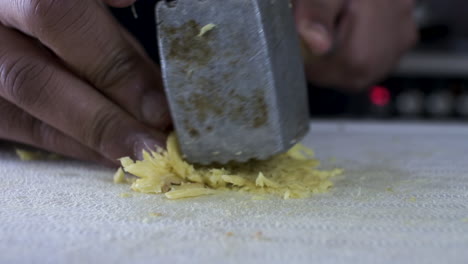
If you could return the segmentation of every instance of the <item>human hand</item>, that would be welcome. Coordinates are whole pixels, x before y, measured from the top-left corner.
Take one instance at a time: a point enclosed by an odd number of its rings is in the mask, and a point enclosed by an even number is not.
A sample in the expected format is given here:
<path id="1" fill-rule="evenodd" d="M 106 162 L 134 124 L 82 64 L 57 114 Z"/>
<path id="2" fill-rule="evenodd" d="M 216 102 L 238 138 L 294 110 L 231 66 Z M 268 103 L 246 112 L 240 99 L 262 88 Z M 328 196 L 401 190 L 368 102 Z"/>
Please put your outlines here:
<path id="1" fill-rule="evenodd" d="M 67 156 L 109 164 L 118 164 L 116 159 L 125 156 L 137 156 L 143 148 L 151 148 L 156 145 L 163 146 L 165 141 L 165 131 L 170 125 L 170 117 L 166 99 L 163 92 L 160 71 L 145 54 L 142 48 L 112 17 L 103 3 L 97 0 L 27 0 L 0 0 L 0 139 L 24 143 Z M 122 7 L 132 4 L 135 0 L 106 0 L 107 4 Z"/>
<path id="2" fill-rule="evenodd" d="M 361 90 L 370 84 L 379 80 L 391 71 L 400 58 L 417 40 L 417 28 L 412 15 L 414 0 L 293 0 L 294 9 L 297 27 L 306 49 L 306 72 L 309 80 L 318 85 L 338 87 L 353 91 Z"/>

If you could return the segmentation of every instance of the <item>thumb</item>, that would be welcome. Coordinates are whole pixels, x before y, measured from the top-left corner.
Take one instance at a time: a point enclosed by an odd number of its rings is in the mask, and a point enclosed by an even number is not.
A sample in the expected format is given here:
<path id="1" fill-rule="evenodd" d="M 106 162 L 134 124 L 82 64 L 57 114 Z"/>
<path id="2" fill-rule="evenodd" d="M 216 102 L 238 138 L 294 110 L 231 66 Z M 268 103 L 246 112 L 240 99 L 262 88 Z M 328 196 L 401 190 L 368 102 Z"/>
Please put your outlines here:
<path id="1" fill-rule="evenodd" d="M 321 56 L 330 52 L 334 45 L 334 39 L 336 23 L 339 16 L 344 6 L 345 0 L 294 0 L 294 9 L 297 27 L 298 31 L 311 53 L 316 56 Z"/>

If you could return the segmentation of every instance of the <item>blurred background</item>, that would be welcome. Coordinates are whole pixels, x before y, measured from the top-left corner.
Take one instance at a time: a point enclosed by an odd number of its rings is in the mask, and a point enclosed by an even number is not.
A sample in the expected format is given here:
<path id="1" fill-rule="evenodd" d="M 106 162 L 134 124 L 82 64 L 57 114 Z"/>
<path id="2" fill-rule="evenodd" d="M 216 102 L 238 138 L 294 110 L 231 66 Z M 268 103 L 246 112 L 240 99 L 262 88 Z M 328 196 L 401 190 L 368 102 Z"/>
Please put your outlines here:
<path id="1" fill-rule="evenodd" d="M 365 92 L 352 95 L 328 89 L 314 87 L 310 88 L 311 114 L 315 117 L 339 117 L 377 119 L 401 119 L 424 120 L 468 120 L 468 12 L 468 0 L 419 0 L 415 12 L 415 17 L 418 21 L 421 37 L 419 45 L 405 57 L 388 79 L 377 85 L 371 87 Z"/>
<path id="2" fill-rule="evenodd" d="M 430 120 L 437 121 L 446 120 L 451 121 L 468 120 L 468 13 L 468 0 L 419 0 L 414 13 L 415 18 L 418 22 L 421 38 L 420 44 L 406 56 L 388 79 L 358 94 L 348 94 L 331 89 L 310 86 L 310 112 L 313 117 L 367 119 L 387 119 Z M 155 0 L 137 1 L 135 6 L 138 16 L 138 20 L 130 8 L 112 10 L 118 19 L 141 41 L 152 58 L 158 60 L 157 42 L 155 37 L 154 16 L 154 7 Z"/>

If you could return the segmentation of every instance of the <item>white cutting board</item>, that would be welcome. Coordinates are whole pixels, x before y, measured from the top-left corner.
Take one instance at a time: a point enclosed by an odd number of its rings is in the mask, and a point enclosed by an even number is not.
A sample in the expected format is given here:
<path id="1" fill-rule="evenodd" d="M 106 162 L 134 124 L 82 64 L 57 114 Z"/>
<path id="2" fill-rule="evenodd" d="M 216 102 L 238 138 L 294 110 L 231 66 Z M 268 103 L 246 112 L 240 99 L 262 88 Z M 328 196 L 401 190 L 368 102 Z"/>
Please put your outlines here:
<path id="1" fill-rule="evenodd" d="M 304 143 L 315 150 L 324 168 L 341 167 L 346 170 L 345 177 L 337 179 L 335 188 L 330 193 L 302 200 L 283 200 L 276 198 L 256 200 L 241 194 L 226 194 L 181 201 L 169 201 L 158 195 L 133 194 L 132 198 L 121 198 L 120 194 L 130 192 L 128 186 L 112 184 L 113 171 L 74 161 L 21 162 L 5 147 L 0 147 L 0 263 L 257 263 L 468 263 L 468 126 L 443 124 L 435 125 L 394 123 L 390 124 L 374 123 L 314 121 Z M 157 212 L 162 216 L 149 216 Z"/>

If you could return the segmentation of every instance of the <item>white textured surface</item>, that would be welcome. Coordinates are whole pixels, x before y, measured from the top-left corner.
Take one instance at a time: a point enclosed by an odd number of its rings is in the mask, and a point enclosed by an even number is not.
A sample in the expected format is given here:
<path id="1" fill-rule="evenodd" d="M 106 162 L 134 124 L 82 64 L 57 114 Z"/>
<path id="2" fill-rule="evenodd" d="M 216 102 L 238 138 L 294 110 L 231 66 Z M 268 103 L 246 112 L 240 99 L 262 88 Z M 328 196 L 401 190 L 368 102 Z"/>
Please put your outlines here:
<path id="1" fill-rule="evenodd" d="M 230 194 L 179 201 L 169 201 L 160 196 L 136 194 L 131 198 L 120 198 L 120 193 L 129 192 L 127 186 L 112 184 L 112 171 L 76 162 L 19 162 L 5 147 L 0 149 L 0 263 L 138 263 L 142 262 L 169 263 L 355 263 L 468 263 L 468 126 L 442 125 L 438 126 L 418 125 L 315 122 L 310 135 L 305 140 L 306 145 L 313 147 L 324 162 L 324 167 L 337 166 L 347 169 L 346 177 L 337 180 L 336 186 L 331 193 L 304 200 L 256 200 L 237 194 Z M 160 217 L 148 216 L 151 212 L 164 214 Z M 256 232 L 262 232 L 261 237 L 256 237 Z"/>

